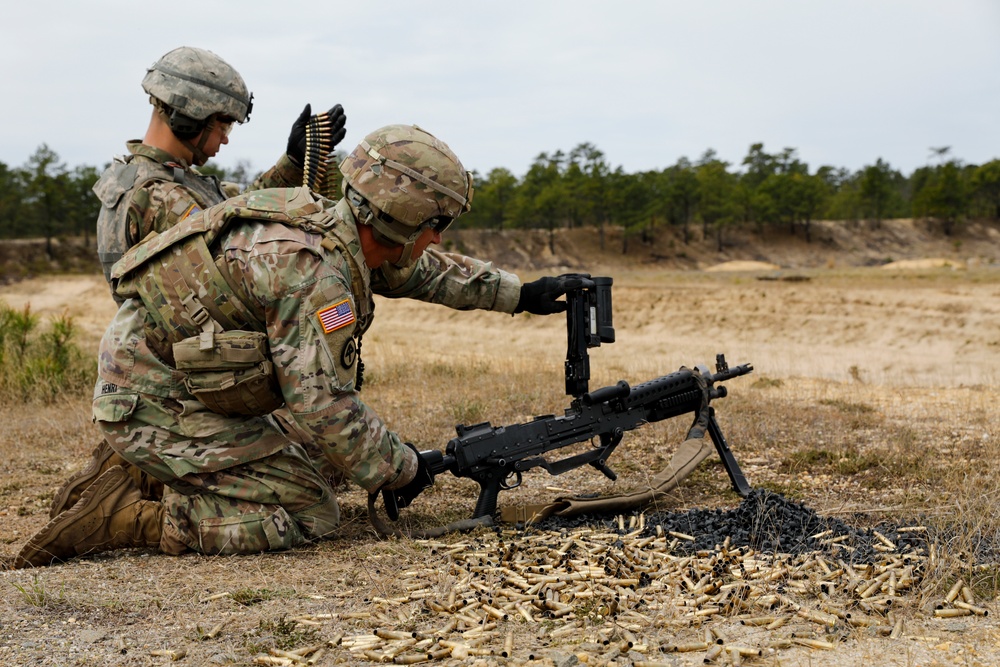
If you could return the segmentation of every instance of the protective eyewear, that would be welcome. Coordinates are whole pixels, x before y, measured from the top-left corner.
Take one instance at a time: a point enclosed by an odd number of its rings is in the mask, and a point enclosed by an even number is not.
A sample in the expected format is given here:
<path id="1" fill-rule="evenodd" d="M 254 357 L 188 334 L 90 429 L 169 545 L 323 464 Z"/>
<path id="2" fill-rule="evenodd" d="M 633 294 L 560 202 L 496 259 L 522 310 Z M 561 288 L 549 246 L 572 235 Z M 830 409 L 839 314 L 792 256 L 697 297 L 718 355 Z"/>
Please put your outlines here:
<path id="1" fill-rule="evenodd" d="M 234 119 L 227 117 L 216 117 L 215 122 L 223 136 L 228 137 L 230 134 L 236 121 Z"/>
<path id="2" fill-rule="evenodd" d="M 438 216 L 428 220 L 421 224 L 421 229 L 432 228 L 436 234 L 442 234 L 449 228 L 455 219 L 447 216 Z"/>

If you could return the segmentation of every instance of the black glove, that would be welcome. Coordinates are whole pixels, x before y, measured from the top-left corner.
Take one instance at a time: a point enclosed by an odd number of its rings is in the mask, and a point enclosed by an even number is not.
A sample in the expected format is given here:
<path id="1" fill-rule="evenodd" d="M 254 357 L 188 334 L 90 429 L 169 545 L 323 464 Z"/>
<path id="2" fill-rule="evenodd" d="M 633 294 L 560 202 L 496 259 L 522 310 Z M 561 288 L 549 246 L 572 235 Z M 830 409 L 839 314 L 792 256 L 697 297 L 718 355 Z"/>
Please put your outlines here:
<path id="1" fill-rule="evenodd" d="M 304 163 L 306 147 L 306 129 L 311 116 L 311 104 L 306 104 L 302 112 L 293 124 L 287 143 L 286 153 L 291 161 L 298 167 L 302 167 Z M 332 153 L 337 144 L 342 141 L 346 134 L 345 126 L 346 120 L 346 115 L 341 105 L 337 104 L 327 111 L 327 122 L 330 126 L 326 131 L 330 138 L 328 153 Z"/>
<path id="2" fill-rule="evenodd" d="M 382 491 L 383 500 L 387 516 L 394 521 L 398 520 L 399 509 L 408 507 L 415 498 L 424 490 L 432 486 L 434 482 L 434 476 L 427 462 L 412 444 L 404 443 L 413 450 L 417 457 L 418 467 L 415 477 L 408 483 L 402 487 L 395 489 Z"/>
<path id="3" fill-rule="evenodd" d="M 514 313 L 526 312 L 538 315 L 547 315 L 566 311 L 567 306 L 565 301 L 556 301 L 568 291 L 584 287 L 593 287 L 594 283 L 590 279 L 590 274 L 564 274 L 556 277 L 547 276 L 521 286 L 519 301 Z"/>

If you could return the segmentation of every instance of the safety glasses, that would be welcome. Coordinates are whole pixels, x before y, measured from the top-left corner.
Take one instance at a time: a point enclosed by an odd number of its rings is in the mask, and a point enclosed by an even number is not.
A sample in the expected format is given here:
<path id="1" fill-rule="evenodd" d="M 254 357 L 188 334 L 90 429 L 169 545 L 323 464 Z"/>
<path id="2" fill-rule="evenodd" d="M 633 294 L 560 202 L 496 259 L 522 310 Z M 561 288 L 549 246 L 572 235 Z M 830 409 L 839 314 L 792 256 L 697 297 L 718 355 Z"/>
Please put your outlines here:
<path id="1" fill-rule="evenodd" d="M 225 116 L 216 116 L 215 122 L 221 132 L 225 137 L 229 136 L 236 121 L 232 118 Z"/>
<path id="2" fill-rule="evenodd" d="M 447 216 L 437 216 L 422 223 L 421 228 L 431 228 L 438 234 L 443 234 L 451 225 L 455 219 Z"/>

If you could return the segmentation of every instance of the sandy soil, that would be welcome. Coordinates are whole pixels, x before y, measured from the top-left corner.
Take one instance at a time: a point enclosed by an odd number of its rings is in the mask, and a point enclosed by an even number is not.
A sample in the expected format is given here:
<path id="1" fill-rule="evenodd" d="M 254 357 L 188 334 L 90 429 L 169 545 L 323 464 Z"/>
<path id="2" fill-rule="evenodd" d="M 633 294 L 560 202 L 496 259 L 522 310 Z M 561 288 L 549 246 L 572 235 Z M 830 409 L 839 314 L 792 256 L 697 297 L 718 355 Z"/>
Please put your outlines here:
<path id="1" fill-rule="evenodd" d="M 618 342 L 593 353 L 595 373 L 604 367 L 631 372 L 674 365 L 712 362 L 716 353 L 726 353 L 730 363 L 752 361 L 760 373 L 774 377 L 796 376 L 914 386 L 997 386 L 1000 382 L 1000 285 L 995 270 L 959 271 L 932 261 L 901 271 L 774 270 L 765 262 L 727 262 L 713 272 L 627 272 L 617 274 L 613 305 Z M 378 356 L 378 340 L 394 341 L 401 322 L 407 335 L 435 336 L 436 348 L 448 350 L 448 355 L 493 356 L 497 346 L 511 343 L 523 354 L 533 354 L 559 367 L 564 345 L 563 322 L 550 318 L 500 318 L 491 313 L 445 313 L 442 319 L 462 325 L 443 328 L 440 308 L 405 301 L 383 302 L 365 352 Z M 26 306 L 43 317 L 66 315 L 72 317 L 85 345 L 98 340 L 115 310 L 101 276 L 44 277 L 0 288 L 0 298 L 17 310 Z M 536 338 L 539 331 L 551 331 L 549 348 L 517 346 L 519 342 Z"/>
<path id="2" fill-rule="evenodd" d="M 934 386 L 996 385 L 1000 379 L 1000 290 L 995 271 L 957 272 L 945 268 L 918 272 L 892 272 L 866 268 L 849 271 L 652 272 L 624 271 L 615 274 L 614 312 L 617 343 L 592 352 L 594 371 L 640 373 L 656 368 L 712 362 L 717 353 L 725 353 L 730 363 L 751 361 L 761 374 L 776 378 L 796 376 L 895 385 Z M 385 306 L 379 311 L 406 324 L 405 333 L 446 342 L 435 346 L 447 354 L 492 356 L 499 345 L 513 344 L 519 355 L 534 355 L 558 370 L 565 351 L 564 323 L 544 318 L 499 318 L 490 313 L 446 313 L 444 321 L 466 323 L 476 335 L 461 327 L 442 327 L 440 310 L 420 303 L 398 303 Z M 389 322 L 372 333 L 373 340 L 390 340 L 396 330 Z"/>
<path id="3" fill-rule="evenodd" d="M 0 298 L 10 307 L 18 310 L 29 307 L 32 312 L 46 318 L 57 316 L 71 317 L 84 341 L 98 340 L 116 311 L 116 306 L 110 295 L 110 290 L 103 278 L 98 275 L 77 276 L 50 276 L 14 283 L 0 289 Z"/>

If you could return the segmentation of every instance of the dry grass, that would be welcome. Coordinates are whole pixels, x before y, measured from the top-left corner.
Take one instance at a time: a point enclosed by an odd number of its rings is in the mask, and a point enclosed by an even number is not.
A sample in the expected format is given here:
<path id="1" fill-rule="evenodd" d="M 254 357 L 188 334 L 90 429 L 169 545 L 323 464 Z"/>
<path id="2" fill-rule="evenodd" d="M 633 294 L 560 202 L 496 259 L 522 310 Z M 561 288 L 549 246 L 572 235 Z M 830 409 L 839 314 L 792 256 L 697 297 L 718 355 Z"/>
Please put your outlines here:
<path id="1" fill-rule="evenodd" d="M 936 269 L 907 275 L 863 270 L 811 272 L 808 281 L 760 281 L 755 274 L 616 272 L 615 321 L 619 342 L 592 351 L 593 388 L 623 379 L 635 383 L 726 353 L 730 363 L 754 362 L 755 374 L 729 382 L 730 396 L 717 404 L 720 422 L 751 485 L 771 489 L 856 526 L 921 518 L 935 533 L 943 553 L 905 608 L 908 637 L 936 637 L 936 641 L 884 639 L 855 630 L 833 652 L 814 657 L 803 646 L 782 652 L 779 664 L 992 664 L 997 656 L 995 618 L 933 619 L 925 608 L 962 577 L 990 609 L 1000 589 L 1000 570 L 994 564 L 1000 518 L 996 500 L 1000 478 L 1000 333 L 1000 277 L 995 272 Z M 339 538 L 286 553 L 233 558 L 169 557 L 138 552 L 102 555 L 47 569 L 0 573 L 0 662 L 11 664 L 163 664 L 170 657 L 149 657 L 153 650 L 186 650 L 185 664 L 246 664 L 271 648 L 286 650 L 388 627 L 430 627 L 434 620 L 409 607 L 376 602 L 402 594 L 401 570 L 437 568 L 433 582 L 444 596 L 456 579 L 447 575 L 449 559 L 424 543 L 377 539 L 367 522 L 362 493 L 343 491 L 344 527 Z M 442 448 L 459 422 L 511 423 L 562 410 L 569 400 L 563 394 L 564 319 L 449 312 L 422 304 L 381 301 L 376 325 L 363 342 L 368 374 L 364 395 L 393 428 L 422 448 Z M 52 493 L 66 476 L 80 467 L 98 439 L 85 396 L 47 407 L 0 406 L 0 552 L 8 556 L 45 522 Z M 647 475 L 662 468 L 689 424 L 685 418 L 632 431 L 610 462 L 622 487 L 640 486 Z M 475 484 L 445 475 L 403 515 L 406 525 L 426 527 L 469 516 L 475 499 Z M 683 484 L 666 508 L 733 507 L 739 502 L 714 456 Z M 528 474 L 522 489 L 501 494 L 501 505 L 549 499 L 552 485 L 577 492 L 610 490 L 612 484 L 588 468 L 553 479 L 540 472 Z M 580 637 L 540 638 L 537 627 L 511 621 L 520 648 L 571 651 Z M 357 654 L 331 650 L 322 664 L 360 660 Z M 678 632 L 649 628 L 645 637 L 667 644 Z M 675 654 L 677 664 L 701 664 L 701 654 Z M 734 637 L 740 632 L 733 619 L 718 619 L 718 626 Z M 94 318 L 105 316 L 96 290 Z M 16 307 L 19 292 L 1 296 Z M 323 619 L 314 625 L 294 622 L 298 618 Z"/>

